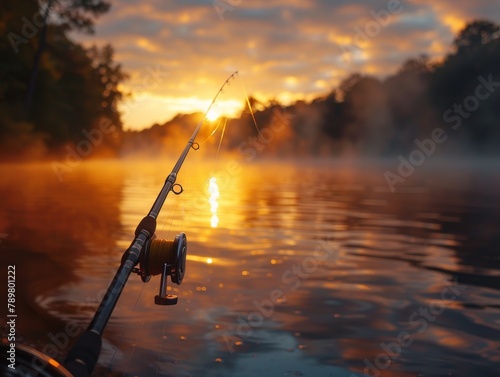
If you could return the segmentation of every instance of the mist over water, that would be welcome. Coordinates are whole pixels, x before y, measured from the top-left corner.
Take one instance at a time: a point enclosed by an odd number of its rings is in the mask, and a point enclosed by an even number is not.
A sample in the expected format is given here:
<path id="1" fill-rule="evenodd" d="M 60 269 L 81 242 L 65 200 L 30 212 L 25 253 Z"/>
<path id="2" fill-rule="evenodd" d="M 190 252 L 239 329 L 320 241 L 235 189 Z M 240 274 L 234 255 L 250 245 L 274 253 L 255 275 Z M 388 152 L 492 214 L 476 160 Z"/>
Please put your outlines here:
<path id="1" fill-rule="evenodd" d="M 263 375 L 358 376 L 369 375 L 392 376 L 497 376 L 499 372 L 500 305 L 498 244 L 500 179 L 496 161 L 432 161 L 420 167 L 391 193 L 383 173 L 398 166 L 394 161 L 341 162 L 329 160 L 288 163 L 270 161 L 227 168 L 227 163 L 205 164 L 194 156 L 178 178 L 185 190 L 181 196 L 169 196 L 159 220 L 157 235 L 170 241 L 181 230 L 189 237 L 187 270 L 183 285 L 170 287 L 179 297 L 178 306 L 160 307 L 152 303 L 158 289 L 158 276 L 145 285 L 132 274 L 105 332 L 103 352 L 95 375 L 146 376 L 238 376 Z M 85 329 L 95 311 L 100 294 L 108 285 L 139 220 L 147 213 L 163 182 L 170 162 L 152 163 L 125 161 L 82 163 L 60 183 L 49 164 L 0 166 L 1 184 L 0 234 L 7 234 L 0 244 L 2 265 L 16 264 L 18 283 L 19 341 L 43 350 L 49 344 L 56 344 L 62 356 L 69 347 L 64 341 L 65 326 L 72 322 Z M 213 227 L 208 188 L 210 172 L 218 179 L 218 227 Z M 68 336 L 68 344 L 77 336 Z"/>

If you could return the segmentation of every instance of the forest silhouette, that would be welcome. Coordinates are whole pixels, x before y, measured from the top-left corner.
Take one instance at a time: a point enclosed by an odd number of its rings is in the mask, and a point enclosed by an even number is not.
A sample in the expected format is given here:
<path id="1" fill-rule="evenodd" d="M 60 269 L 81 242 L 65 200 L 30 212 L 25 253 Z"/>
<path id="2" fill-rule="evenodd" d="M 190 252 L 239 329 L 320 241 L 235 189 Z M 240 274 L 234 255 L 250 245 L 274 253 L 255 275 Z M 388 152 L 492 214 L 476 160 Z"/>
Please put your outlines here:
<path id="1" fill-rule="evenodd" d="M 285 106 L 273 100 L 263 104 L 251 96 L 250 101 L 253 113 L 243 106 L 240 116 L 228 120 L 223 148 L 245 154 L 251 144 L 264 156 L 280 157 L 295 156 L 373 156 L 386 157 L 408 152 L 415 148 L 415 142 L 430 137 L 436 128 L 444 128 L 449 137 L 441 152 L 454 155 L 497 155 L 500 147 L 500 26 L 486 20 L 472 20 L 457 34 L 447 55 L 440 61 L 432 61 L 424 54 L 404 62 L 397 72 L 383 79 L 358 73 L 345 78 L 337 88 L 309 102 L 301 101 Z M 94 19 L 110 9 L 106 1 L 91 2 L 70 0 L 40 3 L 35 0 L 5 3 L 0 18 L 0 31 L 4 38 L 0 39 L 0 112 L 0 159 L 5 160 L 39 159 L 61 157 L 68 153 L 84 155 L 115 157 L 139 153 L 153 156 L 165 153 L 182 137 L 190 133 L 203 114 L 181 114 L 161 125 L 157 124 L 142 131 L 124 131 L 118 105 L 126 96 L 118 87 L 128 78 L 120 64 L 114 61 L 112 46 L 86 48 L 69 37 L 71 31 L 92 32 Z M 253 114 L 261 131 L 255 128 Z"/>

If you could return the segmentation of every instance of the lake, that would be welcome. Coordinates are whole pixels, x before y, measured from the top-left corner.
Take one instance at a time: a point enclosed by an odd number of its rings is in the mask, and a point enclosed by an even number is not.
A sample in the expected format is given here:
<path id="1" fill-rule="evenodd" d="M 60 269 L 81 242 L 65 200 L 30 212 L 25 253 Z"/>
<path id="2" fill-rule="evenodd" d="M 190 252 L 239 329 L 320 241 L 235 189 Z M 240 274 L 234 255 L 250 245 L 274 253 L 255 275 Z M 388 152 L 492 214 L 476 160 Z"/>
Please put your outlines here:
<path id="1" fill-rule="evenodd" d="M 180 196 L 170 194 L 158 220 L 157 237 L 171 240 L 182 230 L 188 238 L 187 272 L 180 286 L 168 282 L 170 292 L 180 297 L 177 306 L 156 306 L 153 301 L 158 291 L 159 275 L 145 285 L 137 275 L 131 275 L 105 331 L 103 348 L 95 376 L 425 376 L 500 376 L 500 177 L 497 162 L 458 161 L 427 162 L 392 193 L 387 184 L 383 162 L 310 161 L 242 163 L 235 158 L 210 162 L 190 155 L 177 180 L 185 190 Z M 7 265 L 16 265 L 17 289 L 17 341 L 63 356 L 80 331 L 87 326 L 125 251 L 141 218 L 147 214 L 174 161 L 85 161 L 58 178 L 50 163 L 0 165 L 0 257 L 5 277 Z M 6 289 L 2 289 L 2 302 L 6 302 Z"/>

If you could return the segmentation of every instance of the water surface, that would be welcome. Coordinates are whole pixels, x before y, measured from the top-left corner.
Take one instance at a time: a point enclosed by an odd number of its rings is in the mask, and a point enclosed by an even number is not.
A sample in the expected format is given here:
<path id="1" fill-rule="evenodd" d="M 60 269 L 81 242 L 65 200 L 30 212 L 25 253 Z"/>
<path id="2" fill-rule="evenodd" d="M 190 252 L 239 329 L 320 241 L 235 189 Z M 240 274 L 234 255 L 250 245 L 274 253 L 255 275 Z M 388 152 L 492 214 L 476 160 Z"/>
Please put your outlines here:
<path id="1" fill-rule="evenodd" d="M 498 251 L 500 220 L 499 174 L 495 164 L 449 163 L 417 172 L 393 193 L 388 188 L 380 165 L 333 162 L 240 164 L 236 161 L 208 164 L 192 159 L 178 177 L 185 190 L 181 196 L 170 195 L 159 219 L 157 237 L 172 239 L 180 230 L 188 234 L 188 269 L 182 285 L 169 288 L 180 297 L 178 306 L 164 307 L 154 305 L 159 277 L 144 285 L 135 274 L 130 278 L 106 330 L 103 351 L 95 375 L 140 376 L 494 376 L 500 375 L 500 259 Z M 15 263 L 17 272 L 18 339 L 41 350 L 56 349 L 62 356 L 77 337 L 66 330 L 74 324 L 85 329 L 128 244 L 139 221 L 147 213 L 172 163 L 92 162 L 78 165 L 59 182 L 50 164 L 0 166 L 0 222 L 2 266 Z M 216 214 L 212 213 L 207 191 L 209 176 L 216 176 L 220 192 Z"/>

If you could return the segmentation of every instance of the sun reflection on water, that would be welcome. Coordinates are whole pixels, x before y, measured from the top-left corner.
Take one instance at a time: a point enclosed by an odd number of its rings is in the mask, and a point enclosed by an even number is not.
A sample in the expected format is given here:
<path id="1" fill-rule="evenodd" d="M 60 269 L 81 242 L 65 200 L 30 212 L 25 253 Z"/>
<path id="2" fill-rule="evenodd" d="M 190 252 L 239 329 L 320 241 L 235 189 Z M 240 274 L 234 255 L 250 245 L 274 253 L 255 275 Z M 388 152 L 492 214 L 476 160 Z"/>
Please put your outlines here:
<path id="1" fill-rule="evenodd" d="M 209 201 L 211 208 L 212 217 L 211 218 L 211 227 L 215 229 L 218 225 L 219 219 L 217 214 L 218 206 L 218 199 L 220 196 L 218 185 L 215 177 L 212 177 L 209 182 L 209 185 L 208 190 L 210 194 Z"/>

